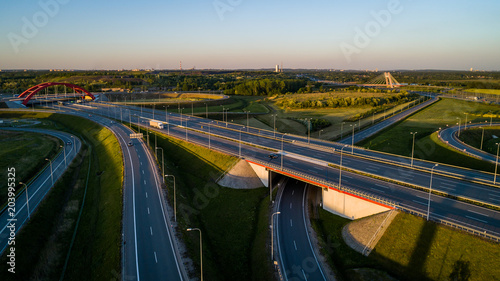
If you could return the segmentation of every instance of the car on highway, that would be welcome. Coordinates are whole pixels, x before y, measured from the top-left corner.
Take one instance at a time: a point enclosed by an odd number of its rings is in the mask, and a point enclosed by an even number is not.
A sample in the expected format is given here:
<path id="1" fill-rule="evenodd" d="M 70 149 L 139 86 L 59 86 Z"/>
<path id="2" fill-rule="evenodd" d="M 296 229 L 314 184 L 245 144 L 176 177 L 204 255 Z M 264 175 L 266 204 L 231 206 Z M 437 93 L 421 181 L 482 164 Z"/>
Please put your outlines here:
<path id="1" fill-rule="evenodd" d="M 129 141 L 128 144 L 129 148 L 131 146 L 133 146 L 133 142 L 131 141 Z"/>
<path id="2" fill-rule="evenodd" d="M 278 158 L 278 154 L 274 153 L 270 153 L 272 154 L 269 154 L 269 158 L 271 159 L 275 159 Z"/>
<path id="3" fill-rule="evenodd" d="M 71 141 L 67 141 L 66 143 L 67 145 L 71 145 L 73 143 Z"/>

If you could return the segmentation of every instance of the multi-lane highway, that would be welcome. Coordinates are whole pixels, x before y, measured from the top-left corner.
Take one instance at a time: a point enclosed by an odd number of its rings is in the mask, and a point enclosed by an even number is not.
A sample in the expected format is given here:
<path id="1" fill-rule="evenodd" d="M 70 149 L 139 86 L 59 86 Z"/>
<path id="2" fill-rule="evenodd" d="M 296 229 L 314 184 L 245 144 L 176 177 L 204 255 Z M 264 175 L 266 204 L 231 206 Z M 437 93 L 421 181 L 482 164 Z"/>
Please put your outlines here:
<path id="1" fill-rule="evenodd" d="M 433 97 L 428 100 L 420 104 L 402 112 L 394 115 L 376 124 L 358 132 L 354 134 L 354 142 L 352 134 L 350 136 L 346 137 L 339 141 L 340 143 L 347 144 L 354 144 L 361 141 L 394 124 L 399 121 L 403 120 L 412 114 L 426 107 L 439 100 L 437 97 Z"/>
<path id="2" fill-rule="evenodd" d="M 53 185 L 63 174 L 66 169 L 77 155 L 81 147 L 81 141 L 73 135 L 67 133 L 56 131 L 41 129 L 35 129 L 29 128 L 17 129 L 9 128 L 7 130 L 26 131 L 50 135 L 61 139 L 66 147 L 52 160 L 52 170 L 50 163 L 27 185 L 28 201 L 26 198 L 26 190 L 19 194 L 16 198 L 14 207 L 1 210 L 0 217 L 0 254 L 4 251 L 8 245 L 9 237 L 11 237 L 11 231 L 8 226 L 15 224 L 15 233 L 17 233 L 28 220 L 29 214 L 33 213 L 42 201 Z M 15 162 L 11 167 L 16 168 Z"/>
<path id="3" fill-rule="evenodd" d="M 126 127 L 109 119 L 72 110 L 72 113 L 92 120 L 105 126 L 113 132 L 119 141 L 123 153 L 124 167 L 124 184 L 123 241 L 122 257 L 124 280 L 186 280 L 187 276 L 178 251 L 176 239 L 170 227 L 172 223 L 168 213 L 161 193 L 162 179 L 161 175 L 150 151 L 141 139 L 132 139 L 132 146 L 128 145 L 132 131 Z"/>

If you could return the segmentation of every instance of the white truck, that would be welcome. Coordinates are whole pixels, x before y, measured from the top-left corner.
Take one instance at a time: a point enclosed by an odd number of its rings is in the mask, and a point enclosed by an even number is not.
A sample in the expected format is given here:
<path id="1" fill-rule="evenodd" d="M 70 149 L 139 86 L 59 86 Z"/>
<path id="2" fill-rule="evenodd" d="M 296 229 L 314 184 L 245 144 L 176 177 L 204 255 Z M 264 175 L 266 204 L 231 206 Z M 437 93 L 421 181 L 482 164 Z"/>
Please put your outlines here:
<path id="1" fill-rule="evenodd" d="M 164 127 L 162 122 L 153 120 L 150 120 L 150 126 L 155 127 L 161 129 L 165 128 Z"/>

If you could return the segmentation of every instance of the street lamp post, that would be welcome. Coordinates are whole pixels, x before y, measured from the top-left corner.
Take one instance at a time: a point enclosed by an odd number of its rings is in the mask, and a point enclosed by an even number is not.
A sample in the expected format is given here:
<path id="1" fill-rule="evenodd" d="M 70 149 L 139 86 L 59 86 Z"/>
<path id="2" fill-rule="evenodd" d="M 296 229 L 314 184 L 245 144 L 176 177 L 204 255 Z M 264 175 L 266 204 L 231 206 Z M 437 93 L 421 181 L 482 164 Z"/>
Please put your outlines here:
<path id="1" fill-rule="evenodd" d="M 242 130 L 246 128 L 245 127 L 241 127 L 243 128 L 240 128 L 239 133 L 239 156 L 241 159 L 241 138 Z"/>
<path id="2" fill-rule="evenodd" d="M 464 127 L 465 126 L 464 130 L 468 129 L 467 128 L 467 122 L 468 114 L 470 113 L 464 113 L 466 116 L 465 123 Z"/>
<path id="3" fill-rule="evenodd" d="M 495 169 L 494 184 L 496 184 L 497 170 L 498 165 L 498 161 L 499 153 L 500 143 L 495 143 L 497 146 L 497 153 L 496 160 Z"/>
<path id="4" fill-rule="evenodd" d="M 164 174 L 164 152 L 162 147 L 156 147 L 156 150 L 161 149 L 162 153 L 162 174 Z"/>
<path id="5" fill-rule="evenodd" d="M 345 145 L 341 148 L 340 157 L 339 174 L 339 191 L 341 188 L 341 177 L 342 167 L 342 163 L 343 149 L 348 146 L 346 145 Z M 345 192 L 344 194 L 344 215 L 345 213 Z"/>
<path id="6" fill-rule="evenodd" d="M 274 215 L 280 214 L 279 210 L 278 212 L 273 213 L 272 216 L 270 228 L 271 230 L 271 260 L 273 260 L 274 255 L 273 255 L 274 253 L 273 248 L 274 250 L 273 243 L 273 235 L 274 237 L 273 229 L 274 219 Z"/>
<path id="7" fill-rule="evenodd" d="M 19 183 L 25 186 L 26 200 L 27 208 L 28 216 L 28 220 L 30 220 L 30 216 L 29 201 L 28 188 L 26 184 L 22 182 Z"/>
<path id="8" fill-rule="evenodd" d="M 200 280 L 203 281 L 203 268 L 202 251 L 202 233 L 200 229 L 198 228 L 188 228 L 187 231 L 199 231 L 200 233 L 200 267 L 201 273 Z"/>
<path id="9" fill-rule="evenodd" d="M 52 163 L 51 159 L 47 158 L 45 158 L 45 160 L 50 162 L 51 173 L 52 185 L 54 185 L 53 174 Z"/>
<path id="10" fill-rule="evenodd" d="M 356 125 L 357 124 L 353 124 L 349 125 L 352 127 L 352 134 L 351 149 L 351 154 L 353 154 L 354 142 L 354 132 Z"/>
<path id="11" fill-rule="evenodd" d="M 415 136 L 418 133 L 416 132 L 411 132 L 409 133 L 413 135 L 412 151 L 411 162 L 411 167 L 413 167 L 414 153 Z"/>
<path id="12" fill-rule="evenodd" d="M 173 185 L 174 195 L 174 217 L 176 223 L 176 191 L 175 176 L 173 175 L 166 175 L 164 174 L 165 177 L 173 177 L 174 181 L 174 187 Z"/>
<path id="13" fill-rule="evenodd" d="M 460 137 L 461 125 L 461 120 L 458 116 L 457 119 L 460 121 L 458 122 L 459 128 L 458 133 L 458 137 Z"/>
<path id="14" fill-rule="evenodd" d="M 283 164 L 284 152 L 283 148 L 284 150 L 284 143 L 283 145 L 284 140 L 285 139 L 283 139 L 286 134 L 287 136 L 287 133 L 286 133 L 282 135 L 281 146 L 281 170 L 283 170 Z"/>
<path id="15" fill-rule="evenodd" d="M 484 137 L 484 127 L 482 127 L 482 135 L 480 149 L 481 151 L 482 149 Z"/>
<path id="16" fill-rule="evenodd" d="M 431 169 L 430 180 L 429 193 L 428 204 L 427 217 L 427 221 L 429 221 L 430 215 L 430 206 L 431 200 L 432 184 L 432 179 L 434 167 L 435 168 L 440 165 L 439 164 L 435 164 L 433 168 Z"/>

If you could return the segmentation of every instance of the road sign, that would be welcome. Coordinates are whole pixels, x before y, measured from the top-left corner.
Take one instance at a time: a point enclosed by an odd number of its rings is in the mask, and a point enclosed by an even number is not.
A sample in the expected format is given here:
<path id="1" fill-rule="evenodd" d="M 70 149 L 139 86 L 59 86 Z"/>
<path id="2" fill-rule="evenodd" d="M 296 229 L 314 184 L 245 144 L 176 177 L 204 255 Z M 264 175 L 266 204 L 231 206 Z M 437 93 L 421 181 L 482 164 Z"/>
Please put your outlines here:
<path id="1" fill-rule="evenodd" d="M 134 134 L 130 134 L 130 138 L 133 139 L 139 139 L 143 138 L 143 134 L 141 133 L 136 133 Z"/>

